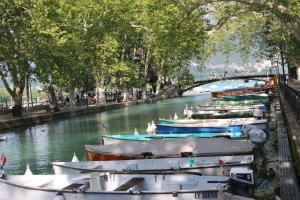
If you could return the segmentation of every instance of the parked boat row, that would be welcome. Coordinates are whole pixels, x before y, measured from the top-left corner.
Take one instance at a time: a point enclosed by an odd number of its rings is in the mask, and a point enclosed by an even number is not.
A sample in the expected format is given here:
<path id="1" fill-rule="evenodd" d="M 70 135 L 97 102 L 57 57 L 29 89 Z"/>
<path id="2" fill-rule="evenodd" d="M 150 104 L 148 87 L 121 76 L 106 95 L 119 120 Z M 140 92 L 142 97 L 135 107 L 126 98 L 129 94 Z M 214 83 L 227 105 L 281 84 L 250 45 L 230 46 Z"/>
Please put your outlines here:
<path id="1" fill-rule="evenodd" d="M 252 93 L 264 91 L 263 89 L 253 88 L 227 91 L 222 94 L 215 95 L 211 105 L 193 107 L 191 116 L 207 119 L 159 119 L 158 124 L 148 123 L 148 130 L 153 134 L 140 134 L 136 131 L 132 134 L 107 135 L 102 138 L 103 144 L 84 145 L 90 161 L 80 161 L 74 156 L 71 162 L 52 162 L 55 175 L 33 175 L 29 172 L 24 175 L 5 175 L 0 181 L 1 200 L 7 199 L 18 200 L 36 199 L 55 200 L 94 200 L 99 199 L 103 200 L 124 199 L 132 200 L 137 199 L 149 200 L 166 199 L 179 199 L 183 200 L 198 199 L 243 199 L 240 192 L 244 193 L 254 185 L 254 176 L 251 167 L 254 160 L 254 149 L 256 144 L 264 142 L 265 135 L 260 135 L 267 130 L 267 119 L 264 120 L 266 108 L 262 103 L 268 103 L 269 99 L 267 95 Z M 229 97 L 229 93 L 239 95 Z M 185 112 L 189 111 L 186 107 Z"/>

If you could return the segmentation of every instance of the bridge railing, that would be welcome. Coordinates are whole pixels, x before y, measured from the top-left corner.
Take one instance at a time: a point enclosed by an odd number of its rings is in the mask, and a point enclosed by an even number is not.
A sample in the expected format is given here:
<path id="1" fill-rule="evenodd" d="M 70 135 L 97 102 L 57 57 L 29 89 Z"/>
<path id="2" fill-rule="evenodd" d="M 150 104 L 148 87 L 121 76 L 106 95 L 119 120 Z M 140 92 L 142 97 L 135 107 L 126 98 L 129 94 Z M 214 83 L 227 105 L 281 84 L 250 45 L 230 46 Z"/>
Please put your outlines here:
<path id="1" fill-rule="evenodd" d="M 236 77 L 247 76 L 253 76 L 257 75 L 266 76 L 269 74 L 276 74 L 278 73 L 273 70 L 269 70 L 253 71 L 244 70 L 235 72 L 232 71 L 225 74 L 225 72 L 220 73 L 216 72 L 214 77 L 213 72 L 210 73 L 206 71 L 207 72 L 204 72 L 202 76 L 197 78 L 197 81 L 205 80 L 220 79 L 232 78 Z"/>
<path id="2" fill-rule="evenodd" d="M 280 81 L 279 86 L 281 91 L 282 91 L 285 98 L 288 102 L 293 110 L 294 110 L 296 117 L 297 121 L 298 120 L 300 119 L 300 91 L 296 90 L 283 82 L 284 81 Z"/>

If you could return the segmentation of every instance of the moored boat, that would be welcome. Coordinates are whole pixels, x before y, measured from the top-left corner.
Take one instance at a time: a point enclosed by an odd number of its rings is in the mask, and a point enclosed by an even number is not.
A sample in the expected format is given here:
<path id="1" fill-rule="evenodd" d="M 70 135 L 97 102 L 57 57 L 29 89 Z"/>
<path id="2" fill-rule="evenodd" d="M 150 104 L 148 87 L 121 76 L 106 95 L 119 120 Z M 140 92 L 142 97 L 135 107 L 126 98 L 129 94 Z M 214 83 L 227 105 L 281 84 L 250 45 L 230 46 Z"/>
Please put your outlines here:
<path id="1" fill-rule="evenodd" d="M 184 134 L 186 133 L 170 134 L 145 134 L 135 135 L 129 134 L 111 135 L 107 135 L 102 137 L 102 144 L 113 144 L 121 142 L 119 141 L 124 141 L 128 140 L 133 141 L 139 141 L 160 140 L 170 140 L 180 138 L 191 137 L 200 138 L 221 137 L 229 138 L 234 139 L 246 139 L 247 137 L 244 133 L 240 132 L 225 132 L 223 133 L 190 133 Z"/>
<path id="2" fill-rule="evenodd" d="M 7 138 L 6 136 L 0 136 L 0 141 L 4 141 L 8 139 Z"/>
<path id="3" fill-rule="evenodd" d="M 46 200 L 54 200 L 58 199 L 63 200 L 120 200 L 118 199 L 133 200 L 138 199 L 151 200 L 160 199 L 173 200 L 175 195 L 183 199 L 194 199 L 196 195 L 201 199 L 209 195 L 210 199 L 219 199 L 223 192 L 228 190 L 229 186 L 229 177 L 223 176 L 204 176 L 185 174 L 145 174 L 115 173 L 92 173 L 81 175 L 32 175 L 28 176 L 24 175 L 7 175 L 4 179 L 0 179 L 1 200 L 7 199 L 14 200 L 31 200 L 35 199 Z M 250 177 L 254 174 L 249 170 Z"/>
<path id="4" fill-rule="evenodd" d="M 259 104 L 247 105 L 243 104 L 239 105 L 240 104 L 232 105 L 225 105 L 227 106 L 221 105 L 214 105 L 208 104 L 210 105 L 198 105 L 191 108 L 191 109 L 202 110 L 231 110 L 252 109 L 259 109 L 264 108 L 265 110 L 265 105 L 263 104 Z"/>
<path id="5" fill-rule="evenodd" d="M 238 88 L 226 90 L 221 91 L 217 92 L 211 92 L 212 97 L 217 98 L 227 96 L 238 95 L 249 94 L 257 92 L 265 92 L 266 90 L 266 88 L 264 87 L 248 87 L 244 88 Z"/>
<path id="6" fill-rule="evenodd" d="M 267 123 L 267 120 L 265 119 L 247 118 L 230 118 L 228 119 L 176 119 L 178 120 L 172 119 L 159 119 L 159 123 L 162 124 L 196 124 L 198 125 L 203 124 L 203 126 L 211 126 L 211 125 L 215 126 L 219 125 L 220 126 L 224 126 L 229 125 L 227 126 L 233 125 L 237 125 L 252 124 L 263 123 Z M 201 113 L 204 114 L 204 113 L 205 112 Z"/>
<path id="7" fill-rule="evenodd" d="M 163 134 L 185 133 L 201 133 L 205 132 L 209 133 L 223 133 L 228 132 L 232 133 L 241 132 L 242 130 L 243 123 L 233 124 L 228 123 L 220 124 L 214 123 L 208 124 L 208 122 L 205 126 L 205 124 L 158 124 L 156 125 L 158 133 Z M 257 128 L 265 131 L 267 127 L 267 123 L 264 121 L 260 122 L 251 124 L 257 127 Z"/>
<path id="8" fill-rule="evenodd" d="M 198 111 L 192 112 L 194 111 L 189 112 L 189 117 L 195 119 L 221 119 L 240 118 L 254 118 L 252 117 L 265 118 L 266 116 L 266 111 L 257 109 L 242 109 L 240 110 L 230 110 L 210 111 Z"/>
<path id="9" fill-rule="evenodd" d="M 196 172 L 203 175 L 229 175 L 230 168 L 237 167 L 249 167 L 253 161 L 253 155 L 239 155 L 235 156 L 223 156 L 201 157 L 191 157 L 175 158 L 153 159 L 130 160 L 114 161 L 95 161 L 73 162 L 52 162 L 55 174 L 59 175 L 64 174 L 76 174 L 92 172 L 114 172 L 118 171 L 120 172 L 124 171 L 137 172 L 155 172 L 176 171 L 181 172 L 183 171 Z"/>
<path id="10" fill-rule="evenodd" d="M 214 105 L 228 105 L 245 104 L 256 104 L 267 103 L 269 100 L 269 96 L 265 94 L 259 94 L 261 95 L 255 94 L 251 94 L 249 95 L 244 95 L 228 96 L 215 99 L 212 100 L 211 104 Z"/>
<path id="11" fill-rule="evenodd" d="M 126 160 L 133 159 L 156 158 L 167 158 L 187 156 L 209 156 L 242 155 L 248 155 L 252 154 L 253 149 L 254 145 L 249 142 L 243 141 L 234 140 L 223 138 L 194 138 L 186 137 L 188 138 L 183 138 L 171 140 L 161 140 L 139 141 L 122 141 L 116 144 L 106 145 L 85 145 L 85 148 L 90 159 L 94 161 L 109 160 Z"/>

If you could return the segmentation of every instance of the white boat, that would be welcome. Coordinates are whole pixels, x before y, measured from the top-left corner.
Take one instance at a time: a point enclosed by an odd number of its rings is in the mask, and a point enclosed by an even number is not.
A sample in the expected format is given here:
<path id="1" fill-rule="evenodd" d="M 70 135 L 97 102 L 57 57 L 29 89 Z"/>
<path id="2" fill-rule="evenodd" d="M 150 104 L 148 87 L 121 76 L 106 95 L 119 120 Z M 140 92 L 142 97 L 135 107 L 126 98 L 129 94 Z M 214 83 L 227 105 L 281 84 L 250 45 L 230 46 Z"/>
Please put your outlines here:
<path id="1" fill-rule="evenodd" d="M 198 126 L 207 127 L 227 126 L 239 125 L 260 124 L 265 123 L 265 124 L 269 121 L 266 119 L 259 119 L 251 117 L 252 118 L 238 118 L 218 119 L 179 119 L 175 120 L 163 119 L 159 119 L 160 123 L 165 124 L 194 124 Z M 203 112 L 203 114 L 208 113 L 210 112 L 208 111 Z"/>
<path id="2" fill-rule="evenodd" d="M 198 156 L 205 156 L 246 155 L 250 155 L 253 153 L 253 149 L 254 145 L 249 142 L 226 139 L 227 138 L 196 138 L 186 137 L 188 138 L 183 138 L 171 140 L 161 140 L 139 141 L 121 141 L 117 144 L 105 145 L 85 145 L 86 150 L 90 159 L 94 161 L 115 160 L 123 160 L 140 159 L 148 157 L 161 158 L 182 157 L 183 154 Z"/>
<path id="3" fill-rule="evenodd" d="M 221 198 L 223 192 L 229 189 L 229 177 L 223 176 L 203 176 L 184 174 L 130 174 L 108 173 L 92 173 L 81 175 L 33 175 L 29 176 L 23 175 L 7 175 L 5 179 L 0 179 L 0 192 L 1 190 L 0 200 L 77 200 L 134 200 L 138 199 L 149 200 L 158 200 L 156 199 L 169 200 L 180 199 L 180 200 L 203 199 L 211 199 L 216 200 Z M 253 173 L 250 171 L 249 175 L 253 178 Z"/>
<path id="4" fill-rule="evenodd" d="M 7 138 L 6 136 L 0 136 L 0 141 L 4 141 L 8 139 Z"/>
<path id="5" fill-rule="evenodd" d="M 239 155 L 235 156 L 223 156 L 201 157 L 187 157 L 177 158 L 155 159 L 128 160 L 108 161 L 95 161 L 73 162 L 52 162 L 55 174 L 59 175 L 64 174 L 79 174 L 83 172 L 100 172 L 119 171 L 142 172 L 172 171 L 183 171 L 196 172 L 203 175 L 228 175 L 231 168 L 240 166 L 244 166 L 249 167 L 253 162 L 253 155 Z"/>

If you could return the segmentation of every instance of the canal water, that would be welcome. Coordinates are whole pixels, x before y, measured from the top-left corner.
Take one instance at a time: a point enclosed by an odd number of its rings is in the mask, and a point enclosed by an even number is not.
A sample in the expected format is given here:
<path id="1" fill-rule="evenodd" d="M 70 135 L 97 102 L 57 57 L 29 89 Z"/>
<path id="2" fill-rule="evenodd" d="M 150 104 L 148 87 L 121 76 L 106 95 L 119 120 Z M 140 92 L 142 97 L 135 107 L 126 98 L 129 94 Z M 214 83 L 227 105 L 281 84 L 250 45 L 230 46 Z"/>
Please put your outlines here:
<path id="1" fill-rule="evenodd" d="M 99 144 L 102 136 L 106 134 L 112 134 L 133 133 L 135 128 L 141 133 L 146 133 L 147 123 L 152 121 L 157 122 L 159 118 L 168 118 L 173 117 L 176 112 L 178 117 L 182 117 L 182 112 L 186 105 L 192 106 L 193 105 L 204 104 L 210 101 L 211 97 L 210 93 L 205 93 L 200 95 L 176 98 L 157 102 L 152 104 L 145 104 L 127 107 L 99 113 L 57 120 L 44 124 L 28 127 L 15 129 L 0 133 L 7 136 L 7 140 L 0 143 L 0 151 L 6 155 L 7 161 L 6 174 L 24 174 L 27 162 L 34 174 L 43 174 L 52 173 L 51 161 L 71 161 L 74 152 L 80 160 L 87 159 L 84 148 L 84 144 Z M 239 82 L 235 81 L 234 84 L 241 84 L 244 82 Z M 253 85 L 252 81 L 246 85 Z M 216 89 L 215 84 L 213 87 Z"/>

